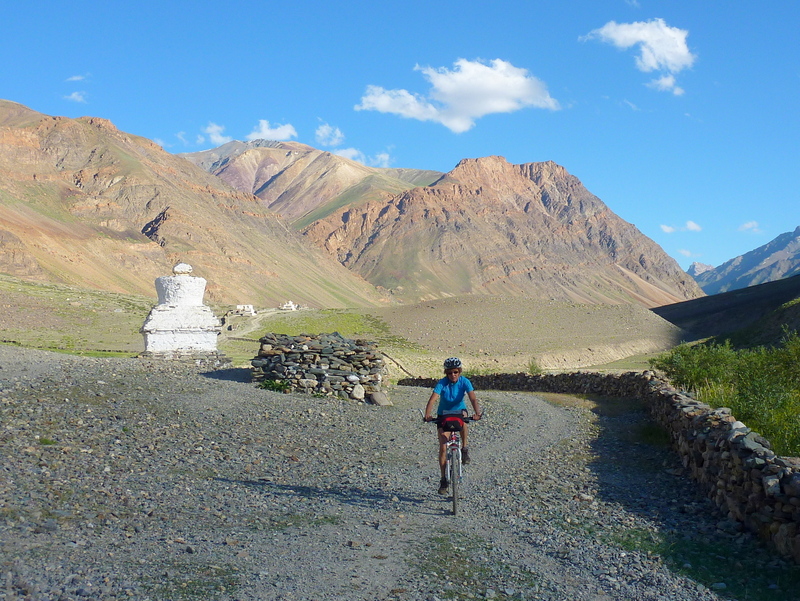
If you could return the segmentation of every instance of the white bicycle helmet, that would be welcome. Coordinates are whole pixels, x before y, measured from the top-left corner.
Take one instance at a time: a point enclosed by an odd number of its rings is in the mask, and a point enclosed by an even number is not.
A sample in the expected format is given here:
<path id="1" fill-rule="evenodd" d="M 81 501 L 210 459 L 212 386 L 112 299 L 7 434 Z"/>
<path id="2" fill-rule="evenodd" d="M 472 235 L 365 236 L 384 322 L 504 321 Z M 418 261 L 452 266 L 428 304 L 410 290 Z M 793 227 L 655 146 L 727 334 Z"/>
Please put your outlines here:
<path id="1" fill-rule="evenodd" d="M 456 357 L 452 357 L 446 359 L 443 364 L 445 370 L 452 369 L 458 369 L 462 367 L 462 363 L 460 359 Z"/>

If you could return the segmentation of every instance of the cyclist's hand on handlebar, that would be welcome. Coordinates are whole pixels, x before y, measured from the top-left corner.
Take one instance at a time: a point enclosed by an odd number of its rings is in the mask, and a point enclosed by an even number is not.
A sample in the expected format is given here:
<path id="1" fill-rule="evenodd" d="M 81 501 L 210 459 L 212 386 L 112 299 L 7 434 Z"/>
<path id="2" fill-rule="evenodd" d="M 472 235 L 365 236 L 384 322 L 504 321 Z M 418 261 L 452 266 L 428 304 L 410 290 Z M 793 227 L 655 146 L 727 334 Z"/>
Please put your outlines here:
<path id="1" fill-rule="evenodd" d="M 434 418 L 432 416 L 427 415 L 423 416 L 423 422 L 429 422 L 433 421 Z"/>
<path id="2" fill-rule="evenodd" d="M 482 418 L 483 414 L 482 412 L 478 412 L 474 413 L 471 419 L 477 421 L 478 421 Z"/>

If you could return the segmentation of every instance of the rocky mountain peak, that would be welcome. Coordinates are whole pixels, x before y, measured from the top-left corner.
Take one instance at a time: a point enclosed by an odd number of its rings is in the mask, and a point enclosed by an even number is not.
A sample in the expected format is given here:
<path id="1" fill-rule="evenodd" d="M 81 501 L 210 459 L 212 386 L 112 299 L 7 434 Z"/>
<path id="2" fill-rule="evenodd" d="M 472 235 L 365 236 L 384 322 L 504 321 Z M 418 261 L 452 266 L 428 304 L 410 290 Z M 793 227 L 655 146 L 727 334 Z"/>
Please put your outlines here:
<path id="1" fill-rule="evenodd" d="M 515 165 L 498 156 L 462 160 L 456 167 L 429 186 L 411 189 L 386 200 L 348 205 L 304 229 L 307 236 L 372 283 L 406 299 L 424 299 L 443 296 L 473 294 L 521 295 L 587 302 L 613 303 L 634 301 L 651 306 L 692 298 L 701 294 L 695 283 L 661 248 L 615 214 L 562 167 L 552 162 Z"/>
<path id="2" fill-rule="evenodd" d="M 734 258 L 717 267 L 692 275 L 707 294 L 715 294 L 735 290 L 800 274 L 800 226 L 793 231 L 781 234 L 768 243 L 749 252 Z"/>
<path id="3" fill-rule="evenodd" d="M 115 132 L 119 131 L 117 127 L 109 120 L 104 118 L 92 117 L 80 117 L 75 121 L 86 123 L 92 126 Z"/>
<path id="4" fill-rule="evenodd" d="M 714 266 L 707 264 L 697 262 L 693 262 L 687 270 L 687 272 L 690 276 L 695 277 L 701 275 L 701 274 L 714 269 Z"/>

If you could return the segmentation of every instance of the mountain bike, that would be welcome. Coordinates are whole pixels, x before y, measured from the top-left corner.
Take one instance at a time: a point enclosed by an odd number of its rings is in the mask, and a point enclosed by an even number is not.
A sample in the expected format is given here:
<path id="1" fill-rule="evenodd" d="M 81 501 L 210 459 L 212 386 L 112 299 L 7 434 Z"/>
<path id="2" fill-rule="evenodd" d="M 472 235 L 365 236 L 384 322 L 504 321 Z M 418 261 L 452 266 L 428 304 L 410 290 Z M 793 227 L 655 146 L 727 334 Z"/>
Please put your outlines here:
<path id="1" fill-rule="evenodd" d="M 468 416 L 454 415 L 440 416 L 431 422 L 442 428 L 447 435 L 446 450 L 446 462 L 445 477 L 451 490 L 452 500 L 452 510 L 454 516 L 458 514 L 459 489 L 463 478 L 461 444 L 461 429 L 466 422 L 477 421 Z"/>

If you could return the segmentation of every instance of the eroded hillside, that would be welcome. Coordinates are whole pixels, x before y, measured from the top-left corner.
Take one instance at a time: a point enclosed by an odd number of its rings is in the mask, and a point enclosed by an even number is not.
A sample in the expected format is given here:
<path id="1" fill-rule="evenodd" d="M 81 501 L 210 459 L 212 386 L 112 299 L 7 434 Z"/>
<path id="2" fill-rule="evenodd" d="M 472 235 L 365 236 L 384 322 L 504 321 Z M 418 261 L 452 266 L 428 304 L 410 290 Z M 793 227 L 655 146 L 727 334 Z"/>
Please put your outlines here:
<path id="1" fill-rule="evenodd" d="M 170 154 L 151 141 L 119 131 L 109 121 L 93 118 L 70 119 L 43 115 L 12 102 L 0 101 L 0 270 L 16 276 L 96 288 L 116 292 L 152 295 L 154 278 L 171 273 L 171 266 L 180 261 L 190 263 L 208 282 L 208 297 L 215 302 L 273 305 L 288 299 L 314 306 L 362 306 L 380 302 L 374 288 L 314 248 L 252 194 L 236 190 L 218 178 L 180 158 Z"/>

